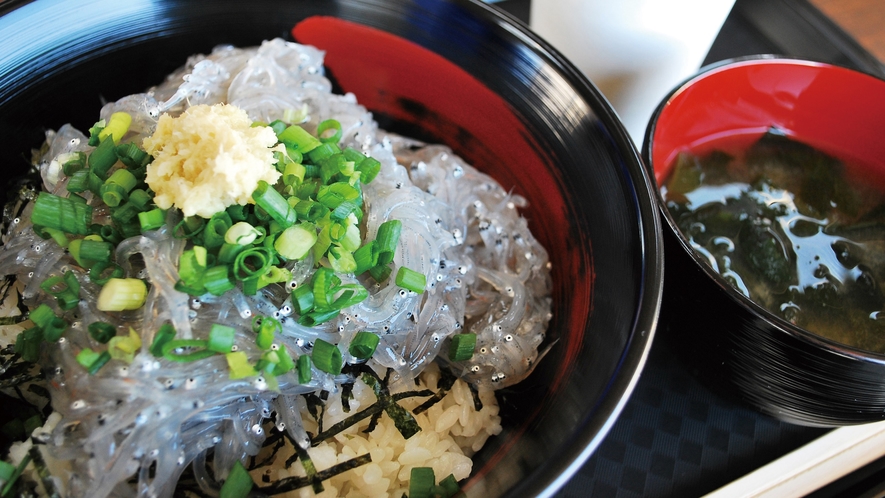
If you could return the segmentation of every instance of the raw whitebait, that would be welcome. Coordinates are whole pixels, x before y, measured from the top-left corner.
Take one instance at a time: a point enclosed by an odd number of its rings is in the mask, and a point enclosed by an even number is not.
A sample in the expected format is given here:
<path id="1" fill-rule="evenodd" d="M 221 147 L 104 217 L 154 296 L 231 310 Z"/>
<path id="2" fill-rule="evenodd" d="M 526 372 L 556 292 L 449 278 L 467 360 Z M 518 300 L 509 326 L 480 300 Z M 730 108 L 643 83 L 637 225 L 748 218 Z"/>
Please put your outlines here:
<path id="1" fill-rule="evenodd" d="M 395 370 L 392 383 L 411 381 L 435 359 L 475 386 L 495 389 L 519 382 L 533 370 L 550 316 L 550 282 L 548 257 L 517 210 L 527 202 L 471 167 L 444 146 L 429 146 L 379 130 L 370 113 L 351 95 L 334 95 L 322 69 L 321 51 L 276 39 L 253 49 L 222 47 L 205 56 L 196 56 L 157 88 L 107 104 L 100 113 L 103 119 L 120 110 L 132 115 L 131 139 L 137 143 L 151 134 L 161 113 L 177 114 L 195 104 L 226 102 L 246 110 L 252 120 L 268 122 L 285 117 L 313 132 L 321 120 L 332 118 L 342 123 L 342 144 L 363 151 L 383 163 L 379 176 L 364 188 L 366 236 L 372 238 L 386 219 L 400 219 L 403 230 L 393 263 L 423 273 L 428 283 L 423 295 L 386 283 L 343 277 L 344 283 L 365 283 L 370 297 L 344 310 L 338 318 L 313 328 L 299 325 L 292 315 L 291 289 L 308 281 L 315 270 L 313 259 L 288 263 L 292 281 L 267 286 L 251 297 L 236 289 L 219 296 L 193 297 L 176 290 L 177 264 L 186 242 L 173 237 L 165 227 L 119 242 L 115 255 L 126 276 L 141 276 L 151 284 L 146 304 L 138 310 L 115 313 L 99 311 L 94 304 L 100 287 L 90 281 L 61 246 L 34 235 L 27 205 L 6 233 L 0 253 L 0 274 L 14 276 L 29 307 L 55 301 L 38 289 L 42 280 L 74 269 L 81 286 L 79 306 L 63 315 L 71 324 L 62 339 L 46 348 L 43 364 L 47 368 L 54 408 L 64 416 L 51 436 L 55 456 L 73 460 L 66 491 L 72 496 L 131 496 L 130 476 L 136 475 L 138 496 L 171 496 L 183 469 L 193 462 L 198 484 L 210 495 L 233 462 L 258 453 L 265 438 L 263 423 L 276 413 L 276 426 L 306 447 L 308 438 L 294 400 L 300 394 L 322 391 L 338 392 L 347 375 L 332 376 L 313 367 L 311 383 L 299 385 L 291 375 L 278 376 L 278 392 L 261 377 L 232 380 L 222 355 L 183 364 L 153 357 L 148 350 L 158 327 L 168 321 L 175 326 L 179 338 L 204 337 L 213 323 L 235 327 L 240 350 L 259 357 L 250 323 L 258 315 L 277 317 L 283 329 L 274 339 L 299 354 L 309 354 L 317 338 L 340 345 L 347 362 L 356 361 L 345 351 L 358 330 L 379 334 L 381 342 L 369 364 Z M 92 376 L 74 359 L 77 351 L 92 344 L 86 325 L 100 320 L 140 335 L 141 349 L 130 364 L 114 360 Z M 66 181 L 54 159 L 61 153 L 88 150 L 86 136 L 68 125 L 47 136 L 48 146 L 39 166 L 45 190 L 66 196 Z M 449 336 L 467 331 L 477 334 L 476 352 L 469 361 L 451 362 L 442 348 Z M 96 207 L 94 218 L 99 221 L 109 215 L 89 192 L 85 200 Z M 206 453 L 212 448 L 218 476 L 206 471 Z"/>

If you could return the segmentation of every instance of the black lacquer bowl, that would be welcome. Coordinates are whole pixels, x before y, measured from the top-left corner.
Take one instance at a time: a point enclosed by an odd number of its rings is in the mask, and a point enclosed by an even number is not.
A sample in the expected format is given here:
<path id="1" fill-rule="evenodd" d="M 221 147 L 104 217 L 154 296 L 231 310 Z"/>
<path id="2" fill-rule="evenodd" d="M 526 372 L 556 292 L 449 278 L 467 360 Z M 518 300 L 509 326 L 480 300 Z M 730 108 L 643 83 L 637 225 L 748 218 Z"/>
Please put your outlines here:
<path id="1" fill-rule="evenodd" d="M 885 420 L 885 355 L 857 349 L 815 335 L 762 308 L 734 288 L 697 255 L 671 215 L 659 190 L 657 200 L 663 219 L 667 276 L 660 318 L 682 355 L 705 379 L 731 391 L 765 413 L 796 424 L 827 427 Z M 642 148 L 647 167 L 660 184 L 666 180 L 677 154 L 685 150 L 702 156 L 712 150 L 712 144 L 728 135 L 734 147 L 748 146 L 772 127 L 792 138 L 862 169 L 865 180 L 882 182 L 885 165 L 885 81 L 859 72 L 816 62 L 763 56 L 724 62 L 703 69 L 668 95 L 653 115 Z"/>
<path id="2" fill-rule="evenodd" d="M 354 92 L 387 129 L 448 144 L 468 160 L 532 203 L 524 213 L 552 260 L 555 304 L 548 342 L 554 346 L 527 381 L 501 394 L 504 432 L 479 453 L 466 490 L 472 496 L 552 495 L 596 448 L 623 407 L 642 369 L 656 325 L 662 286 L 661 232 L 652 197 L 654 188 L 628 135 L 600 94 L 570 64 L 517 21 L 480 2 L 463 0 L 360 0 L 318 1 L 217 0 L 210 2 L 158 0 L 68 2 L 37 0 L 5 3 L 0 8 L 0 160 L 7 180 L 25 172 L 30 149 L 41 145 L 44 128 L 57 128 L 68 121 L 83 130 L 94 122 L 103 100 L 114 100 L 158 83 L 192 54 L 209 52 L 217 44 L 254 45 L 275 36 L 310 43 L 326 50 L 328 72 L 342 90 Z"/>

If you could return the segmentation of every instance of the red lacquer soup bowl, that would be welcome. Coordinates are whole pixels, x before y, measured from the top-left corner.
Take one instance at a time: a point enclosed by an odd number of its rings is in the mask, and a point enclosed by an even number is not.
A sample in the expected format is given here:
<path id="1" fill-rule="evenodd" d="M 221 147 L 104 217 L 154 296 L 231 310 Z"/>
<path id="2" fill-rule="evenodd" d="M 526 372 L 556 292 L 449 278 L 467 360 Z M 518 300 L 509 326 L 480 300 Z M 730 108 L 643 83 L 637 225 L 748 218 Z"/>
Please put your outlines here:
<path id="1" fill-rule="evenodd" d="M 698 256 L 670 213 L 659 190 L 656 197 L 663 220 L 667 276 L 661 318 L 667 340 L 675 341 L 687 360 L 697 364 L 705 379 L 716 381 L 765 413 L 795 423 L 814 426 L 837 426 L 885 419 L 885 355 L 855 348 L 815 335 L 762 308 L 739 292 Z M 706 68 L 667 95 L 653 116 L 646 133 L 643 153 L 649 173 L 664 185 L 680 152 L 703 156 L 716 149 L 735 156 L 770 130 L 812 147 L 851 166 L 866 182 L 882 187 L 885 171 L 885 80 L 845 68 L 804 60 L 761 57 L 731 61 Z"/>

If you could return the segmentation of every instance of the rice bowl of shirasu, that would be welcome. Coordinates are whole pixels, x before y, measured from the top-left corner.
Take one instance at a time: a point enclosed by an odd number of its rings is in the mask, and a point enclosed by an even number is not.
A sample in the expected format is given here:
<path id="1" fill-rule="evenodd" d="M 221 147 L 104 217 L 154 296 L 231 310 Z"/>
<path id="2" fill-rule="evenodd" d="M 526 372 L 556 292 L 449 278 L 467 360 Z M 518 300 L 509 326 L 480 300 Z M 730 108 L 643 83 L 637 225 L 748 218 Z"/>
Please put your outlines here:
<path id="1" fill-rule="evenodd" d="M 175 489 L 211 494 L 246 462 L 257 490 L 270 494 L 292 492 L 300 496 L 378 496 L 407 494 L 414 469 L 432 468 L 437 481 L 465 479 L 471 472 L 470 456 L 501 429 L 494 390 L 524 380 L 544 353 L 540 348 L 551 314 L 550 266 L 545 249 L 535 240 L 519 210 L 526 202 L 466 163 L 445 146 L 431 145 L 383 131 L 352 94 L 336 95 L 323 72 L 323 53 L 312 47 L 276 39 L 251 48 L 217 47 L 211 54 L 195 56 L 157 87 L 104 105 L 100 117 L 106 127 L 124 112 L 132 120 L 122 136 L 105 133 L 105 139 L 140 145 L 157 131 L 158 122 L 221 103 L 243 110 L 255 127 L 296 125 L 342 150 L 357 151 L 381 164 L 376 177 L 365 184 L 351 177 L 363 204 L 339 220 L 343 240 L 346 224 L 360 230 L 360 242 L 349 251 L 309 251 L 301 258 L 278 258 L 274 271 L 262 265 L 262 286 L 230 278 L 236 284 L 194 289 L 194 276 L 181 261 L 201 240 L 181 236 L 193 226 L 177 206 L 166 205 L 161 224 L 112 238 L 110 227 L 93 240 L 114 242 L 110 261 L 120 268 L 115 278 L 146 282 L 144 303 L 113 312 L 100 305 L 105 267 L 96 265 L 69 244 L 85 235 L 60 234 L 30 221 L 41 191 L 67 198 L 74 174 L 65 161 L 94 154 L 89 135 L 67 125 L 50 133 L 35 162 L 41 185 L 25 190 L 5 212 L 15 214 L 3 238 L 0 272 L 7 277 L 6 293 L 29 310 L 49 309 L 53 316 L 35 325 L 26 320 L 2 337 L 9 343 L 21 329 L 41 329 L 38 340 L 17 338 L 17 352 L 28 350 L 45 374 L 54 413 L 38 433 L 52 449 L 44 465 L 52 474 L 40 476 L 29 466 L 25 476 L 42 492 L 73 496 L 171 496 Z M 402 228 L 387 272 L 354 272 L 345 255 L 382 238 L 383 224 L 395 219 Z M 322 277 L 335 282 L 326 292 L 364 296 L 322 317 L 311 314 L 296 289 L 315 288 Z M 87 189 L 76 202 L 92 207 L 91 225 L 117 226 L 119 207 Z M 279 165 L 278 190 L 293 196 L 303 178 Z M 275 216 L 262 216 L 268 222 L 247 243 L 256 246 L 283 229 Z M 15 466 L 33 454 L 31 441 L 13 446 L 9 463 Z M 378 341 L 370 359 L 358 356 L 366 332 Z M 80 286 L 74 303 L 63 304 L 59 289 Z M 176 348 L 162 348 L 159 330 L 173 330 Z M 470 336 L 472 356 L 454 355 L 461 338 Z M 421 282 L 417 287 L 394 278 L 405 267 Z M 243 218 L 253 221 L 266 212 L 247 202 Z M 113 326 L 110 342 L 94 330 L 96 321 Z M 339 365 L 317 356 L 331 344 Z M 219 351 L 215 328 L 232 333 Z M 337 123 L 335 140 L 329 140 L 323 123 Z M 296 154 L 277 143 L 276 160 Z M 56 335 L 43 331 L 50 320 L 64 330 Z M 260 265 L 253 259 L 235 268 L 248 272 Z M 132 167 L 121 160 L 106 175 Z M 328 223 L 315 222 L 320 240 Z M 213 350 L 194 359 L 190 352 Z M 152 203 L 141 211 L 157 211 Z"/>

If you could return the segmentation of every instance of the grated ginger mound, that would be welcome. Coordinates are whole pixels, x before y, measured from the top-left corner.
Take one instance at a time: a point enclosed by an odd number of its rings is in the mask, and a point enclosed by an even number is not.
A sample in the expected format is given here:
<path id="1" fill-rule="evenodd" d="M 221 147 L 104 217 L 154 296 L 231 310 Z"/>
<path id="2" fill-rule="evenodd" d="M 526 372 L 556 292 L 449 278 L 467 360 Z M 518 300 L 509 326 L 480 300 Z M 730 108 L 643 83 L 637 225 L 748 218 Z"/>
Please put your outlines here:
<path id="1" fill-rule="evenodd" d="M 252 122 L 245 111 L 233 105 L 193 105 L 176 118 L 165 114 L 160 117 L 155 133 L 143 141 L 144 149 L 155 158 L 147 168 L 146 182 L 155 193 L 154 202 L 159 207 L 166 210 L 175 205 L 186 216 L 198 215 L 206 219 L 234 204 L 244 205 L 252 201 L 251 196 L 261 179 L 273 185 L 280 175 L 275 166 L 274 147 L 278 140 L 273 130 L 265 126 L 252 127 Z"/>

